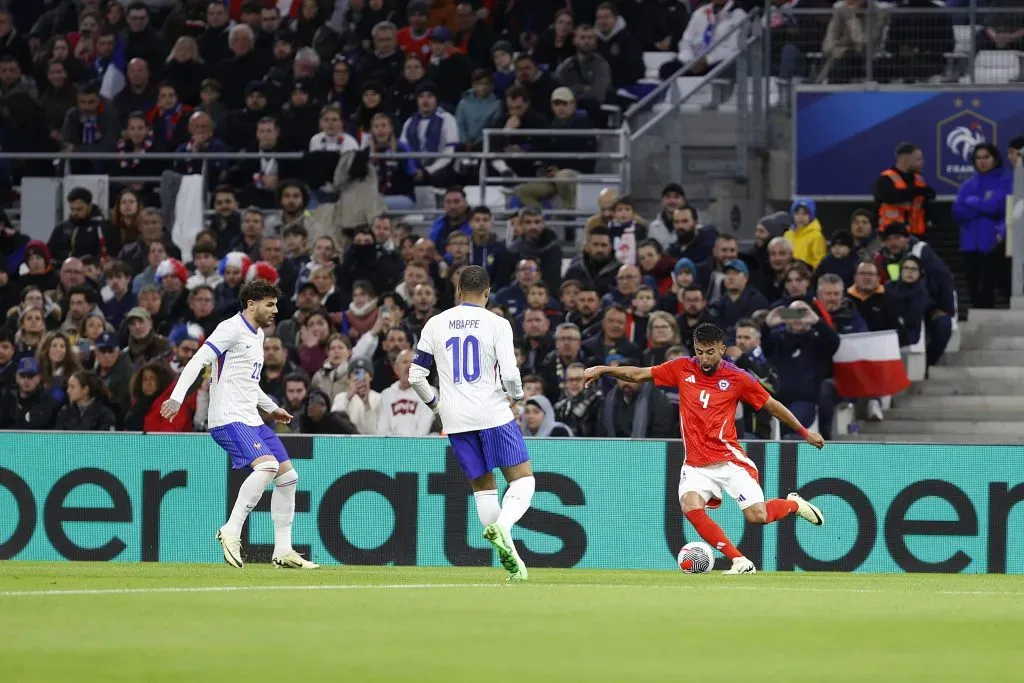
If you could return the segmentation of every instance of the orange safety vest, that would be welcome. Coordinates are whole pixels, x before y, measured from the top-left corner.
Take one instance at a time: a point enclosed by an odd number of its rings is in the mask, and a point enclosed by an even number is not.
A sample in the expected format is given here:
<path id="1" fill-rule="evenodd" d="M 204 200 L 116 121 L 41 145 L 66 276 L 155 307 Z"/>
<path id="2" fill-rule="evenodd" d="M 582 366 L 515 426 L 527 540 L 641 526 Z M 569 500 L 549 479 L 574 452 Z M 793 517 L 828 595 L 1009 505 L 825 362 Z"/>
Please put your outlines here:
<path id="1" fill-rule="evenodd" d="M 910 203 L 900 204 L 881 203 L 879 207 L 879 230 L 884 233 L 886 225 L 895 222 L 901 222 L 905 223 L 910 234 L 919 236 L 924 234 L 927 227 L 925 211 L 925 197 L 917 196 Z M 908 186 L 903 177 L 895 170 L 890 168 L 882 172 L 882 176 L 889 178 L 897 190 L 906 190 Z M 914 173 L 915 188 L 927 188 L 926 182 L 920 173 Z"/>

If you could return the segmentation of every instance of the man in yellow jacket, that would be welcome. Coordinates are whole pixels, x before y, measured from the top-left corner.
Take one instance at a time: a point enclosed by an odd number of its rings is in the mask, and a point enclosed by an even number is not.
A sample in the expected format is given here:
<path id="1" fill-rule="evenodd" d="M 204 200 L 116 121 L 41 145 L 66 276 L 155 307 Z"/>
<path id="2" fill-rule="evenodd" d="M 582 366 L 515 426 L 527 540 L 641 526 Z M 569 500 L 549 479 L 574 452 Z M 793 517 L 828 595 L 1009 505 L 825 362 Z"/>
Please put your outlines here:
<path id="1" fill-rule="evenodd" d="M 827 253 L 826 241 L 823 235 L 821 225 L 816 218 L 816 205 L 814 201 L 808 198 L 798 197 L 793 200 L 790 210 L 790 214 L 792 221 L 792 227 L 784 233 L 783 237 L 792 244 L 795 259 L 807 263 L 814 270 Z"/>

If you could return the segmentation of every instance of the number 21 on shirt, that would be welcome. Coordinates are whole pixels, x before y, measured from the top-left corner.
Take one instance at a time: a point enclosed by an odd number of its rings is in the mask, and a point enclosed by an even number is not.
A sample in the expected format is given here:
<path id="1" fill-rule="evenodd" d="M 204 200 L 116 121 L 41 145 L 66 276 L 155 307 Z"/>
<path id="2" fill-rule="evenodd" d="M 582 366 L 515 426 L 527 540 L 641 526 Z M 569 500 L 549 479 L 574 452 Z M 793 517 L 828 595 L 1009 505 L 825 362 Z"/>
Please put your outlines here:
<path id="1" fill-rule="evenodd" d="M 480 365 L 479 342 L 475 336 L 471 335 L 464 338 L 452 337 L 446 341 L 445 346 L 452 353 L 452 367 L 453 383 L 458 384 L 464 380 L 469 383 L 476 382 L 480 376 Z"/>

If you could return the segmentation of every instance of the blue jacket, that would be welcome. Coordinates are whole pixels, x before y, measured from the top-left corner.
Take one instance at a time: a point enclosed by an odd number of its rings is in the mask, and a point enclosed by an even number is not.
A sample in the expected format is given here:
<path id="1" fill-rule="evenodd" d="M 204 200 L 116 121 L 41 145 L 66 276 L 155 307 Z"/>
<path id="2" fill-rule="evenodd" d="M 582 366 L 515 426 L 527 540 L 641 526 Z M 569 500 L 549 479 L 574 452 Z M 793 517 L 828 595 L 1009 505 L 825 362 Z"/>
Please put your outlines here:
<path id="1" fill-rule="evenodd" d="M 486 269 L 491 279 L 492 287 L 500 288 L 509 284 L 514 268 L 509 252 L 504 242 L 492 237 L 491 241 L 484 245 L 478 245 L 475 241 L 471 242 L 470 264 L 479 265 Z"/>
<path id="2" fill-rule="evenodd" d="M 453 225 L 451 221 L 447 215 L 441 214 L 432 224 L 429 230 L 428 237 L 437 246 L 438 250 L 443 252 L 449 234 L 457 230 L 468 236 L 472 239 L 472 231 L 468 222 L 468 213 L 458 225 Z"/>
<path id="3" fill-rule="evenodd" d="M 886 295 L 892 302 L 903 324 L 902 334 L 900 341 L 901 346 L 913 345 L 919 341 L 926 312 L 932 307 L 932 302 L 924 280 L 920 280 L 912 285 L 899 281 L 892 281 L 885 285 Z"/>
<path id="4" fill-rule="evenodd" d="M 808 332 L 801 334 L 790 333 L 783 325 L 771 330 L 770 339 L 771 343 L 770 358 L 779 375 L 781 384 L 776 397 L 785 404 L 796 400 L 817 402 L 820 384 L 826 377 L 826 370 L 839 346 L 839 335 L 822 320 L 813 326 Z"/>
<path id="5" fill-rule="evenodd" d="M 1006 196 L 1012 193 L 1012 168 L 1009 172 L 1001 167 L 984 173 L 977 173 L 968 179 L 961 185 L 952 209 L 953 218 L 960 224 L 960 251 L 965 252 L 977 252 L 988 253 L 997 246 L 997 234 L 1005 238 L 1005 204 Z"/>

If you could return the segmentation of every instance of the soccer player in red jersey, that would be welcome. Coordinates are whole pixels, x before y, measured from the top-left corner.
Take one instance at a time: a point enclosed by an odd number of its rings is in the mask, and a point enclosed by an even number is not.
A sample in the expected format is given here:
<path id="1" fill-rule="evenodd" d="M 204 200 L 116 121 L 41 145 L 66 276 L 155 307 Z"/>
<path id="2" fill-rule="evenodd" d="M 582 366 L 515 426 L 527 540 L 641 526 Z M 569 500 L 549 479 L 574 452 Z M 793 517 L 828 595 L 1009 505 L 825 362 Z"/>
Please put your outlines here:
<path id="1" fill-rule="evenodd" d="M 681 473 L 678 491 L 682 512 L 704 540 L 732 560 L 732 567 L 725 574 L 755 573 L 755 565 L 739 552 L 704 509 L 719 507 L 724 492 L 736 500 L 747 521 L 754 524 L 768 524 L 795 513 L 812 524 L 823 525 L 824 518 L 820 510 L 794 492 L 785 499 L 765 500 L 756 466 L 745 454 L 737 438 L 735 423 L 738 402 L 743 401 L 757 410 L 764 408 L 819 450 L 825 445 L 822 436 L 803 427 L 789 409 L 771 396 L 756 379 L 723 358 L 726 349 L 722 330 L 713 324 L 703 323 L 696 328 L 693 339 L 694 357 L 677 358 L 654 367 L 600 366 L 586 369 L 584 378 L 587 385 L 604 375 L 630 382 L 654 381 L 658 386 L 677 387 L 679 391 L 680 429 L 686 457 Z"/>

